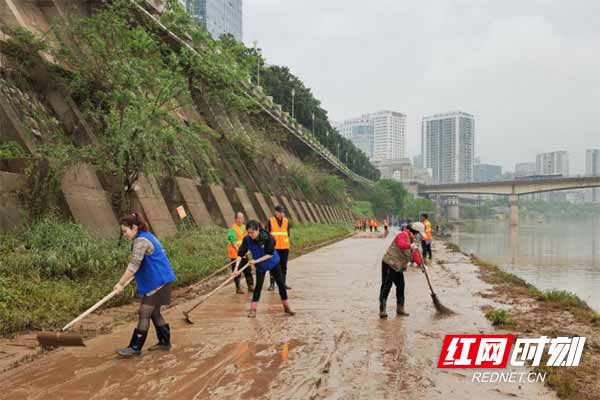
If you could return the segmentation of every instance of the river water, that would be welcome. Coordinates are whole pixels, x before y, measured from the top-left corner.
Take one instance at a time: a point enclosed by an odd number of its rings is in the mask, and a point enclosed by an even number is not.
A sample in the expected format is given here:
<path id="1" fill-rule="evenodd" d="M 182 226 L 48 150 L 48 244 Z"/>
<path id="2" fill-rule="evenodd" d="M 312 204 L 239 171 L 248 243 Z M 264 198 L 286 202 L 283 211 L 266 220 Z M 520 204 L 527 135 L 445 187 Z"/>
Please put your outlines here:
<path id="1" fill-rule="evenodd" d="M 557 218 L 529 219 L 521 218 L 518 228 L 511 228 L 507 220 L 469 220 L 453 229 L 451 241 L 460 246 L 463 251 L 475 254 L 484 260 L 493 263 L 518 276 L 542 290 L 556 289 L 569 291 L 577 295 L 597 311 L 600 311 L 600 216 L 584 218 Z"/>

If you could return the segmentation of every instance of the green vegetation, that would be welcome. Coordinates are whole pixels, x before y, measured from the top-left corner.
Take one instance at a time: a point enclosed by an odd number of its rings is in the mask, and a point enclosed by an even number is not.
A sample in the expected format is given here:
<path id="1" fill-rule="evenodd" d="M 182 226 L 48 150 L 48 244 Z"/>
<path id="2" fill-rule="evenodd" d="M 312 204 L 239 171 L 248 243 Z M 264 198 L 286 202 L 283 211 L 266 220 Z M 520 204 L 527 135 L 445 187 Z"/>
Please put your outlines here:
<path id="1" fill-rule="evenodd" d="M 292 89 L 295 93 L 294 100 L 294 118 L 307 129 L 314 132 L 316 138 L 353 171 L 357 174 L 372 180 L 378 180 L 380 173 L 369 161 L 368 157 L 349 140 L 341 136 L 330 124 L 327 111 L 321 107 L 321 102 L 315 98 L 310 88 L 306 87 L 303 82 L 286 67 L 274 65 L 261 69 L 261 83 L 265 88 L 267 93 L 273 97 L 274 101 L 282 106 L 283 110 L 292 113 Z M 261 63 L 263 66 L 265 61 L 261 59 Z"/>
<path id="2" fill-rule="evenodd" d="M 524 216 L 529 216 L 536 217 L 540 216 L 557 217 L 583 217 L 595 215 L 600 215 L 600 205 L 593 203 L 576 204 L 568 202 L 554 201 L 533 201 L 519 200 L 519 213 Z M 508 209 L 509 205 L 507 197 L 500 197 L 495 200 L 483 200 L 477 204 L 461 204 L 462 214 L 465 219 L 485 219 L 494 218 L 498 212 L 508 213 Z"/>
<path id="3" fill-rule="evenodd" d="M 354 201 L 352 204 L 352 210 L 355 215 L 359 217 L 374 217 L 374 215 L 373 206 L 371 202 L 367 201 L 362 201 L 358 200 L 360 201 Z"/>
<path id="4" fill-rule="evenodd" d="M 596 203 L 575 204 L 570 202 L 548 201 L 522 201 L 519 203 L 520 213 L 555 217 L 555 216 L 576 217 L 583 217 L 595 215 L 600 215 L 600 205 Z"/>
<path id="5" fill-rule="evenodd" d="M 497 309 L 487 312 L 485 315 L 487 319 L 491 321 L 493 326 L 500 327 L 507 327 L 512 325 L 512 321 L 508 311 L 503 309 Z"/>
<path id="6" fill-rule="evenodd" d="M 100 240 L 91 235 L 79 225 L 46 217 L 20 234 L 0 235 L 0 336 L 28 329 L 58 328 L 109 292 L 126 267 L 130 249 L 128 241 Z M 185 286 L 198 281 L 226 263 L 226 229 L 211 227 L 202 229 L 189 229 L 179 232 L 176 237 L 161 241 L 177 275 L 176 286 Z M 294 226 L 292 237 L 293 247 L 292 254 L 314 244 L 343 236 L 351 231 L 349 224 L 324 225 L 314 224 Z M 136 297 L 133 285 L 127 288 L 124 295 L 111 301 L 112 306 L 130 302 Z"/>
<path id="7" fill-rule="evenodd" d="M 0 158 L 19 158 L 26 157 L 27 153 L 23 147 L 17 143 L 13 141 L 7 141 L 9 142 L 0 143 Z"/>
<path id="8" fill-rule="evenodd" d="M 549 291 L 545 291 L 538 296 L 538 300 L 544 301 L 552 303 L 559 305 L 570 307 L 574 307 L 589 308 L 586 302 L 582 300 L 574 294 L 570 292 L 562 290 L 551 290 Z"/>
<path id="9" fill-rule="evenodd" d="M 395 215 L 402 219 L 418 220 L 421 213 L 425 212 L 430 213 L 433 221 L 436 207 L 432 201 L 425 199 L 416 198 L 406 190 L 406 189 L 401 183 L 391 180 L 380 180 L 375 184 L 374 188 L 366 189 L 366 193 L 361 200 L 370 202 L 372 206 L 372 210 L 375 216 L 382 217 L 386 215 Z"/>

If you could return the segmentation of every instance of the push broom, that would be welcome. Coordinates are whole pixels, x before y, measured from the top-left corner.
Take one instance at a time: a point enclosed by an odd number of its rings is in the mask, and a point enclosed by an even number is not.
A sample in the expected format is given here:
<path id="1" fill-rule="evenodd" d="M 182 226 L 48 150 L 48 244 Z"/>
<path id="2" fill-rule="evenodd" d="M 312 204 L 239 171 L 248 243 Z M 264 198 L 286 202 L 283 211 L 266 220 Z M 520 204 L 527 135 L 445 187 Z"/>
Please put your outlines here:
<path id="1" fill-rule="evenodd" d="M 452 315 L 456 313 L 450 309 L 442 304 L 434 290 L 431 283 L 428 273 L 428 269 L 424 262 L 424 258 L 422 257 L 421 252 L 417 249 L 413 249 L 412 258 L 415 263 L 420 266 L 425 276 L 431 293 L 431 297 L 436 310 L 439 314 Z"/>
<path id="2" fill-rule="evenodd" d="M 37 335 L 37 340 L 42 348 L 46 348 L 76 346 L 85 346 L 82 337 L 76 333 L 68 332 L 69 329 L 117 295 L 120 292 L 114 291 L 114 290 L 88 309 L 66 325 L 59 331 L 55 332 L 39 332 Z M 129 285 L 134 278 L 129 279 L 124 286 Z"/>

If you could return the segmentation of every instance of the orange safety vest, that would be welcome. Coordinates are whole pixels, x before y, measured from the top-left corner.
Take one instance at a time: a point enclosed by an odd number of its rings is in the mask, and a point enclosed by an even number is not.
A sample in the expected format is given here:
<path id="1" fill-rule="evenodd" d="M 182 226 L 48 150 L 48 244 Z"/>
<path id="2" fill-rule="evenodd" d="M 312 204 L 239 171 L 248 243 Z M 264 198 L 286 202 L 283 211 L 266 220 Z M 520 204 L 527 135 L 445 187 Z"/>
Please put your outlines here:
<path id="1" fill-rule="evenodd" d="M 276 217 L 271 217 L 270 222 L 271 234 L 276 242 L 275 249 L 280 250 L 289 249 L 290 247 L 288 232 L 288 219 L 284 217 L 282 220 L 282 224 L 280 227 Z"/>
<path id="2" fill-rule="evenodd" d="M 236 224 L 235 223 L 232 227 L 232 228 L 235 232 L 236 236 L 236 244 L 238 247 L 242 244 L 243 238 L 244 238 L 246 234 L 244 229 Z M 238 250 L 230 243 L 229 242 L 228 249 L 228 256 L 230 259 L 234 259 L 238 257 Z"/>
<path id="3" fill-rule="evenodd" d="M 432 240 L 431 225 L 430 221 L 429 220 L 425 220 L 424 222 L 425 228 L 425 235 L 424 240 Z"/>

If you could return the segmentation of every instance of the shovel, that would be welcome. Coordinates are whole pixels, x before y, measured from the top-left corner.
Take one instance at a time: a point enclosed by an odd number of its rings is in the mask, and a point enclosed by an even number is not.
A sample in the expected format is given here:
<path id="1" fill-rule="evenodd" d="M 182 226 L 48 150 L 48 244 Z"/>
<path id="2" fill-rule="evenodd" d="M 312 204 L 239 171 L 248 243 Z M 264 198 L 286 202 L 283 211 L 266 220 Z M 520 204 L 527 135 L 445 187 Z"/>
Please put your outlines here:
<path id="1" fill-rule="evenodd" d="M 76 333 L 68 332 L 69 329 L 118 294 L 116 291 L 113 291 L 66 325 L 59 332 L 39 332 L 37 335 L 37 340 L 42 348 L 64 347 L 85 346 L 82 337 Z M 132 277 L 123 287 L 127 286 L 133 279 Z"/>
<path id="2" fill-rule="evenodd" d="M 186 322 L 190 324 L 194 324 L 189 314 L 210 297 L 218 291 L 224 287 L 233 280 L 235 279 L 236 275 L 233 274 L 217 287 L 213 290 L 204 296 L 193 306 L 188 310 L 183 312 Z M 243 272 L 246 268 L 250 267 L 250 264 L 246 264 L 245 266 L 238 270 L 239 273 Z"/>

